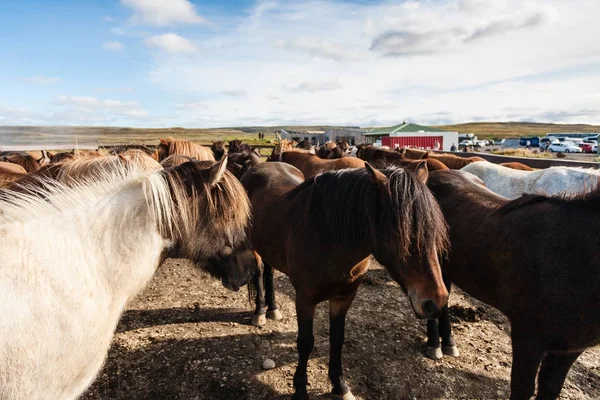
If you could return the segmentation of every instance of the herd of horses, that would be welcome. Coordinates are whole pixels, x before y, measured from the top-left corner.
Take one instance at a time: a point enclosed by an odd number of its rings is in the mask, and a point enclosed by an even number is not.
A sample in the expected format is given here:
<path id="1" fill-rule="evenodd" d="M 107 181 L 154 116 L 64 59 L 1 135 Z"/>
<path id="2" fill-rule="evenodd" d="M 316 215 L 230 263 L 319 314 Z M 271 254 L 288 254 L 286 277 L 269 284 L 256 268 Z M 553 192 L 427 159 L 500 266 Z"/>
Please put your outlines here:
<path id="1" fill-rule="evenodd" d="M 383 266 L 406 294 L 417 318 L 427 319 L 427 357 L 459 356 L 458 346 L 452 336 L 447 303 L 452 283 L 504 313 L 511 322 L 512 351 L 511 399 L 530 399 L 538 376 L 537 399 L 557 399 L 570 367 L 584 350 L 600 343 L 600 310 L 597 305 L 600 282 L 600 261 L 596 256 L 600 240 L 593 232 L 600 222 L 600 193 L 597 170 L 558 167 L 534 172 L 522 164 L 498 165 L 480 159 L 406 148 L 394 150 L 360 144 L 351 152 L 346 143 L 328 143 L 319 149 L 281 139 L 265 163 L 256 150 L 240 141 L 215 142 L 210 148 L 171 138 L 161 140 L 154 150 L 123 147 L 106 156 L 97 152 L 45 153 L 40 158 L 27 153 L 0 154 L 0 244 L 4 260 L 0 269 L 0 399 L 77 398 L 92 382 L 104 363 L 114 330 L 127 303 L 142 290 L 166 257 L 186 257 L 221 281 L 224 287 L 236 291 L 246 284 L 255 307 L 252 323 L 259 326 L 282 318 L 274 294 L 273 269 L 287 274 L 296 292 L 298 366 L 293 378 L 294 399 L 308 399 L 307 363 L 314 345 L 313 320 L 317 303 L 329 301 L 330 345 L 329 374 L 333 396 L 347 400 L 354 398 L 343 377 L 342 356 L 346 315 L 373 259 Z"/>

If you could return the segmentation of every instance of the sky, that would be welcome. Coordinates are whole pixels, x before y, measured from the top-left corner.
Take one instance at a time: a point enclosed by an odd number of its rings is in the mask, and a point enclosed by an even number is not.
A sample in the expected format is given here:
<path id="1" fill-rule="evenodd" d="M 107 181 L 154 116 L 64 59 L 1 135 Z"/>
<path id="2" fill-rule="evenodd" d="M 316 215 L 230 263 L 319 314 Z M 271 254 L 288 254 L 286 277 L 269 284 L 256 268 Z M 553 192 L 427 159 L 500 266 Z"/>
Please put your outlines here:
<path id="1" fill-rule="evenodd" d="M 600 124 L 600 0 L 517 0 L 331 1 L 235 0 L 231 1 L 169 0 L 24 0 L 4 2 L 0 11 L 0 125 L 68 125 L 156 127 L 214 127 L 317 124 L 364 126 L 385 126 L 408 121 L 428 125 L 483 121 L 520 121 Z"/>

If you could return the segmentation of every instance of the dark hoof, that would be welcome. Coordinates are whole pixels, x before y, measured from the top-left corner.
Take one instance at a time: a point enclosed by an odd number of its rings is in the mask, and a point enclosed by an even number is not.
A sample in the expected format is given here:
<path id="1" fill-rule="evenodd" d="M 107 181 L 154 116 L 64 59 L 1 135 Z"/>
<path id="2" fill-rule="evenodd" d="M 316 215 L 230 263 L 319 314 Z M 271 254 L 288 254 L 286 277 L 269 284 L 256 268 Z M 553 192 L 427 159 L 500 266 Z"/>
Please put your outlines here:
<path id="1" fill-rule="evenodd" d="M 443 355 L 441 347 L 433 347 L 427 346 L 425 352 L 426 357 L 427 357 L 433 360 L 437 360 L 442 359 Z"/>
<path id="2" fill-rule="evenodd" d="M 266 318 L 265 314 L 261 314 L 259 315 L 253 315 L 252 320 L 252 325 L 254 326 L 261 327 L 265 325 L 267 321 L 266 322 Z"/>
<path id="3" fill-rule="evenodd" d="M 281 312 L 277 309 L 273 310 L 267 311 L 266 316 L 268 319 L 279 320 L 283 319 L 283 316 Z"/>
<path id="4" fill-rule="evenodd" d="M 460 353 L 457 347 L 458 346 L 443 346 L 442 349 L 443 354 L 446 355 L 454 357 L 459 357 L 460 355 Z"/>

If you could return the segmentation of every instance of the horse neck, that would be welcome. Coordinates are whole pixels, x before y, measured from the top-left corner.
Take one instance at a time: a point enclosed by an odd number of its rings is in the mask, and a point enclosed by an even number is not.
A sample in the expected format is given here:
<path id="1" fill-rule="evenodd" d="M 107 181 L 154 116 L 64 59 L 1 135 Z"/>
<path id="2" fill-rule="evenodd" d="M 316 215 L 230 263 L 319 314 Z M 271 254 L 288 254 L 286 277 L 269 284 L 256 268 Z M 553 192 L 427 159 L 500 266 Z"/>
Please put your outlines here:
<path id="1" fill-rule="evenodd" d="M 86 276 L 90 281 L 90 285 L 98 285 L 102 293 L 107 293 L 113 306 L 120 308 L 143 288 L 154 273 L 162 256 L 163 250 L 171 244 L 159 234 L 155 216 L 149 206 L 141 184 L 137 183 L 120 191 L 95 198 L 84 196 L 79 204 L 44 218 L 30 220 L 22 223 L 21 231 L 26 233 L 19 237 L 24 248 L 32 247 L 37 257 L 54 264 L 55 268 L 65 270 L 65 275 Z M 33 263 L 26 268 L 35 270 L 38 266 Z M 48 268 L 49 274 L 57 274 L 62 273 Z M 61 200 L 50 197 L 48 201 L 57 203 Z M 43 236 L 39 237 L 39 232 L 44 232 Z"/>

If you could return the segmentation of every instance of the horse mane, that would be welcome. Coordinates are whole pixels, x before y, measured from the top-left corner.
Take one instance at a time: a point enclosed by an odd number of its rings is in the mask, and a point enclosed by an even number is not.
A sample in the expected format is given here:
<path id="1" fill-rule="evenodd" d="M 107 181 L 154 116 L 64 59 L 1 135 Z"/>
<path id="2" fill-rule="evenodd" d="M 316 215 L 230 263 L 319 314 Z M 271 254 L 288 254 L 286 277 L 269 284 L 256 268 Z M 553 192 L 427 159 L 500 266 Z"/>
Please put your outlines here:
<path id="1" fill-rule="evenodd" d="M 375 240 L 376 233 L 388 230 L 396 233 L 401 252 L 405 259 L 412 254 L 425 260 L 434 247 L 440 254 L 446 252 L 449 247 L 446 222 L 434 197 L 425 184 L 421 182 L 415 172 L 394 166 L 390 166 L 380 171 L 386 176 L 385 193 L 378 187 L 365 168 L 359 168 L 325 172 L 308 179 L 286 194 L 288 201 L 303 193 L 307 193 L 308 197 L 307 201 L 308 213 L 320 215 L 324 227 L 337 227 L 331 231 L 334 241 L 356 243 Z M 382 198 L 386 193 L 388 204 L 384 205 Z"/>
<path id="2" fill-rule="evenodd" d="M 170 137 L 166 139 L 161 139 L 161 144 L 167 147 L 167 155 L 171 155 L 176 154 L 190 157 L 194 158 L 198 160 L 215 161 L 214 155 L 210 149 L 190 141 L 180 140 Z"/>
<path id="3" fill-rule="evenodd" d="M 59 216 L 105 203 L 107 198 L 137 187 L 142 191 L 153 220 L 163 236 L 169 238 L 186 237 L 186 241 L 193 242 L 192 228 L 200 224 L 209 224 L 224 227 L 231 223 L 238 227 L 243 226 L 250 213 L 249 201 L 239 201 L 248 197 L 233 175 L 225 171 L 221 180 L 210 188 L 203 180 L 206 176 L 206 172 L 214 163 L 206 162 L 190 162 L 169 170 L 148 171 L 143 169 L 138 162 L 119 163 L 115 162 L 109 163 L 94 173 L 81 179 L 74 185 L 45 177 L 40 178 L 41 183 L 35 191 L 15 191 L 7 189 L 0 189 L 0 227 L 16 223 L 26 223 L 30 221 Z M 207 197 L 206 207 L 201 207 L 202 202 L 196 200 L 203 190 Z M 76 160 L 75 162 L 84 163 L 93 160 Z"/>

